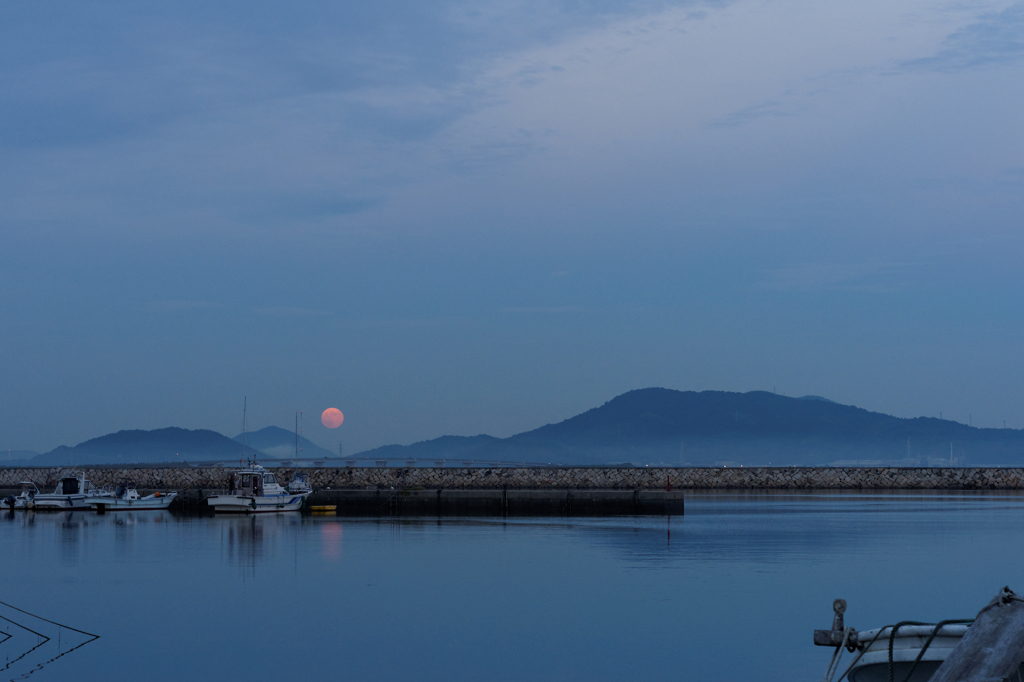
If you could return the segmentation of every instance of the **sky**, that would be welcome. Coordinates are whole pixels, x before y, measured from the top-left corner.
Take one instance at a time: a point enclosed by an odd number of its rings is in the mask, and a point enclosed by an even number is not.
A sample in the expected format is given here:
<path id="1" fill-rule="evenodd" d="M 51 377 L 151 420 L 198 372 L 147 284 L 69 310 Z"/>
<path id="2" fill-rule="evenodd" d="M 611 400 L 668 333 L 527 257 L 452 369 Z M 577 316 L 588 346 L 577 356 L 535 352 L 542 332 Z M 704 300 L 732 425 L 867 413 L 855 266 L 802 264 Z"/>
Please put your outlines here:
<path id="1" fill-rule="evenodd" d="M 291 425 L 301 409 L 307 438 L 346 453 L 451 434 L 506 436 L 570 417 L 632 389 L 647 387 L 812 394 L 899 416 L 937 416 L 982 426 L 1024 428 L 1024 320 L 1021 313 L 1024 229 L 1024 2 L 821 1 L 389 0 L 377 2 L 94 2 L 78 5 L 42 0 L 4 4 L 0 35 L 0 447 L 44 451 L 123 429 L 206 428 L 236 436 L 247 400 L 249 428 Z M 345 425 L 329 432 L 318 420 L 327 406 L 344 411 Z"/>

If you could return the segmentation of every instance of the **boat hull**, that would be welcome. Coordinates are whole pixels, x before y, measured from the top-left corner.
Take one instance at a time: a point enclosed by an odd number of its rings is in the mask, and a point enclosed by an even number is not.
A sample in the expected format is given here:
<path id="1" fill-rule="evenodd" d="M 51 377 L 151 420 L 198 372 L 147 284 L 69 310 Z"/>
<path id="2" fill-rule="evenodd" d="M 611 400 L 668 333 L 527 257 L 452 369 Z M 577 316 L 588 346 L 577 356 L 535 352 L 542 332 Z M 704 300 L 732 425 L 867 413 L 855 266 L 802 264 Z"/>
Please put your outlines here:
<path id="1" fill-rule="evenodd" d="M 913 668 L 913 673 L 907 682 L 927 682 L 968 631 L 968 626 L 963 624 L 951 624 L 945 626 L 933 637 L 934 626 L 904 626 L 899 629 L 892 643 L 893 679 L 904 680 Z M 848 677 L 851 682 L 888 682 L 890 678 L 889 671 L 889 643 L 891 628 L 858 633 L 861 640 L 867 642 L 873 640 L 850 670 Z M 920 650 L 932 639 L 922 656 Z M 920 654 L 921 660 L 914 664 Z"/>
<path id="2" fill-rule="evenodd" d="M 159 495 L 151 495 L 135 499 L 125 499 L 105 497 L 92 497 L 86 498 L 85 503 L 91 508 L 98 511 L 156 510 L 167 509 L 178 494 L 173 492 Z"/>
<path id="3" fill-rule="evenodd" d="M 89 505 L 85 503 L 86 495 L 82 494 L 71 494 L 69 495 L 45 493 L 36 496 L 34 500 L 36 510 L 41 511 L 57 511 L 80 510 L 86 510 L 90 509 Z"/>
<path id="4" fill-rule="evenodd" d="M 301 510 L 305 500 L 309 493 L 266 496 L 216 495 L 207 498 L 208 505 L 212 507 L 216 513 L 240 513 L 244 514 L 253 513 L 286 512 Z"/>

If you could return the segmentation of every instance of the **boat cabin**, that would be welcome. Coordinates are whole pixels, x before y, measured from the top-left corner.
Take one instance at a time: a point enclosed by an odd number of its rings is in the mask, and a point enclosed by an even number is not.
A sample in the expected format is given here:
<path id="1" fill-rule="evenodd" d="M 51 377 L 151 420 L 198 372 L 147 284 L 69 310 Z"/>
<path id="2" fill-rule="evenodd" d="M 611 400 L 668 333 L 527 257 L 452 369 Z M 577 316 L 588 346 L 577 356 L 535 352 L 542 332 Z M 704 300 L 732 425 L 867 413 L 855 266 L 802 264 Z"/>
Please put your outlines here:
<path id="1" fill-rule="evenodd" d="M 79 479 L 75 477 L 65 477 L 60 479 L 56 490 L 56 494 L 69 495 L 74 495 L 84 492 L 82 489 L 82 485 Z"/>
<path id="2" fill-rule="evenodd" d="M 261 470 L 243 470 L 232 475 L 231 486 L 235 494 L 245 496 L 253 496 L 276 495 L 281 494 L 283 490 L 277 481 L 275 474 Z"/>

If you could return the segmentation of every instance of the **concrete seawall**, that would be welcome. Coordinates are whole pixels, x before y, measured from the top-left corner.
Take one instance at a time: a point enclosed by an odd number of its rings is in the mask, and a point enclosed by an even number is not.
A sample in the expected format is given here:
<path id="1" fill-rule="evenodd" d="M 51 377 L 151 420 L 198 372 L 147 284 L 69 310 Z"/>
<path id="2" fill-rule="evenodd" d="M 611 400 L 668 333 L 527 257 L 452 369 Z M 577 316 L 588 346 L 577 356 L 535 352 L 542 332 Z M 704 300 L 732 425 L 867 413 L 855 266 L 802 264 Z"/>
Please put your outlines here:
<path id="1" fill-rule="evenodd" d="M 313 488 L 339 490 L 483 490 L 664 491 L 670 483 L 672 490 L 687 489 L 924 489 L 947 490 L 998 489 L 1015 490 L 1024 489 L 1024 468 L 1006 468 L 766 467 L 744 468 L 656 467 L 418 468 L 348 467 L 299 469 L 269 466 L 285 484 L 297 470 L 307 473 Z M 140 489 L 169 490 L 225 489 L 231 469 L 214 467 L 161 467 L 89 466 L 84 468 L 95 485 L 112 486 L 126 479 L 134 482 Z M 0 467 L 0 489 L 15 488 L 21 480 L 33 481 L 43 489 L 53 489 L 58 478 L 67 468 L 22 468 Z"/>

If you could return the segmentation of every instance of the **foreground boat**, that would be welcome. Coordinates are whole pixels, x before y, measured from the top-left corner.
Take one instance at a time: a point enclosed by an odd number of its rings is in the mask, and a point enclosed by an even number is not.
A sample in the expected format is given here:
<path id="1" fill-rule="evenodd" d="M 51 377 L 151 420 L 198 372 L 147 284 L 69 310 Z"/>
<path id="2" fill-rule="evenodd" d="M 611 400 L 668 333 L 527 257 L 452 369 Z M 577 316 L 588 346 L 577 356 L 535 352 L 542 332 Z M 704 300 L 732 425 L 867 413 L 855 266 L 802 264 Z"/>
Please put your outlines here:
<path id="1" fill-rule="evenodd" d="M 11 495 L 5 498 L 2 502 L 2 506 L 12 510 L 30 510 L 35 508 L 35 498 L 40 492 L 34 482 L 29 481 L 19 481 L 20 491 L 17 496 Z"/>
<path id="2" fill-rule="evenodd" d="M 845 626 L 843 620 L 846 604 L 844 600 L 836 600 L 833 605 L 835 615 L 832 630 L 815 630 L 814 644 L 836 648 L 823 682 L 840 682 L 845 679 L 855 682 L 945 682 L 951 680 L 995 682 L 1001 680 L 1008 682 L 1024 679 L 1024 653 L 1021 649 L 1024 619 L 1019 598 L 1007 587 L 979 613 L 977 619 L 963 620 L 947 620 L 932 624 L 904 621 L 891 626 L 861 631 Z M 835 678 L 844 649 L 855 657 L 842 674 Z M 992 609 L 1014 604 L 1018 614 L 996 614 Z M 1001 658 L 991 652 L 1010 653 Z M 964 669 L 971 671 L 968 677 L 963 676 Z"/>
<path id="3" fill-rule="evenodd" d="M 237 470 L 231 476 L 229 493 L 210 496 L 206 502 L 218 513 L 250 513 L 300 511 L 310 491 L 292 493 L 278 483 L 274 474 L 258 464 L 253 463 Z"/>
<path id="4" fill-rule="evenodd" d="M 174 492 L 166 493 L 158 492 L 145 496 L 139 494 L 134 484 L 125 483 L 118 486 L 112 495 L 87 497 L 85 503 L 91 508 L 98 511 L 141 510 L 154 510 L 167 509 L 178 494 Z"/>
<path id="5" fill-rule="evenodd" d="M 112 497 L 113 493 L 96 487 L 86 478 L 84 471 L 71 472 L 60 479 L 53 493 L 39 493 L 34 496 L 34 502 L 36 510 L 88 510 L 90 505 L 85 502 L 87 497 L 96 498 L 102 497 L 107 498 Z"/>

